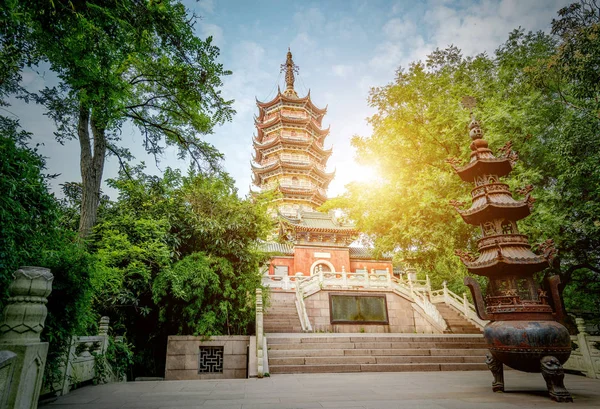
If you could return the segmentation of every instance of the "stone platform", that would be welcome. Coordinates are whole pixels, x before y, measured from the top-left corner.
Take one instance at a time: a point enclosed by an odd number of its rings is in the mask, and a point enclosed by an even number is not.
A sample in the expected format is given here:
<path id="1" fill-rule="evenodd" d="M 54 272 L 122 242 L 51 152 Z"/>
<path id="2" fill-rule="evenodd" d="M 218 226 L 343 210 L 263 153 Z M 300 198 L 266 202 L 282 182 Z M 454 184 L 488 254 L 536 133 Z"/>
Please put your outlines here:
<path id="1" fill-rule="evenodd" d="M 545 383 L 541 375 L 509 371 L 505 373 L 507 393 L 491 393 L 492 375 L 487 371 L 463 372 L 361 373 L 277 375 L 263 379 L 136 382 L 83 387 L 49 404 L 40 406 L 45 409 L 119 409 L 134 408 L 157 409 L 219 409 L 360 408 L 386 409 L 390 408 L 449 409 L 464 409 L 569 408 L 600 408 L 600 381 L 573 375 L 566 375 L 565 384 L 573 395 L 574 403 L 558 404 L 548 399 Z"/>

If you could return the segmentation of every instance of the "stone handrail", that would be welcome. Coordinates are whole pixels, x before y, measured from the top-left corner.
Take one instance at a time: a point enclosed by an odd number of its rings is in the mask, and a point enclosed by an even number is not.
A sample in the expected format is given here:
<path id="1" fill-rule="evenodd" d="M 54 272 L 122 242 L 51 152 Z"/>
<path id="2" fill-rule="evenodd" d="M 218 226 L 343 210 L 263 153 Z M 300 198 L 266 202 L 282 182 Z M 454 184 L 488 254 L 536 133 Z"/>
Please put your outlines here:
<path id="1" fill-rule="evenodd" d="M 394 291 L 400 295 L 412 301 L 425 313 L 435 326 L 442 331 L 447 329 L 447 323 L 434 305 L 429 299 L 431 288 L 429 278 L 425 280 L 405 279 L 395 277 L 386 269 L 385 271 L 379 270 L 348 272 L 343 267 L 341 272 L 329 272 L 319 271 L 313 276 L 303 276 L 300 272 L 294 277 L 284 276 L 280 277 L 274 276 L 263 276 L 263 284 L 278 288 L 286 289 L 295 288 L 296 294 L 296 303 L 298 314 L 303 331 L 313 331 L 305 306 L 304 299 L 322 289 L 384 289 Z"/>
<path id="2" fill-rule="evenodd" d="M 52 386 L 47 385 L 42 391 L 42 394 L 54 393 L 58 395 L 66 395 L 76 385 L 80 383 L 96 379 L 101 383 L 122 381 L 125 379 L 117 379 L 110 365 L 105 361 L 106 374 L 96 374 L 96 359 L 104 359 L 108 347 L 109 339 L 108 335 L 109 323 L 109 318 L 104 316 L 100 318 L 98 334 L 91 336 L 80 336 L 72 337 L 68 351 L 64 359 L 64 366 L 61 367 L 59 380 Z M 97 378 L 101 376 L 105 377 L 102 380 Z"/>
<path id="3" fill-rule="evenodd" d="M 454 308 L 466 318 L 480 329 L 484 328 L 488 321 L 480 319 L 477 315 L 475 307 L 468 299 L 465 292 L 462 297 L 461 297 L 447 288 L 445 281 L 441 290 L 430 291 L 430 299 L 432 303 L 437 303 L 442 302 Z"/>
<path id="4" fill-rule="evenodd" d="M 564 369 L 573 370 L 581 372 L 588 377 L 595 379 L 600 379 L 600 349 L 598 349 L 600 344 L 600 336 L 591 336 L 586 333 L 584 320 L 580 318 L 575 319 L 579 333 L 575 336 L 571 336 L 571 342 L 578 346 L 573 350 L 569 359 L 564 365 Z"/>
<path id="5" fill-rule="evenodd" d="M 305 304 L 304 299 L 305 298 L 303 288 L 301 284 L 305 279 L 301 278 L 301 273 L 298 273 L 296 279 L 296 287 L 295 285 L 296 292 L 296 306 L 301 325 L 302 331 L 305 332 L 312 332 L 312 327 L 307 313 Z"/>

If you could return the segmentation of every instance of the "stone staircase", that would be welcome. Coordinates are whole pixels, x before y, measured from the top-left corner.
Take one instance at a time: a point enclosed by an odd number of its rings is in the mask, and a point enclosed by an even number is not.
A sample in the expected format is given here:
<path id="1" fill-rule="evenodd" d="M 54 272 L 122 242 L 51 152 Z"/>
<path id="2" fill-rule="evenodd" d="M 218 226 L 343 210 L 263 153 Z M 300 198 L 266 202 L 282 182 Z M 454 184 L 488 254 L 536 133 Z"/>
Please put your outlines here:
<path id="1" fill-rule="evenodd" d="M 443 303 L 434 304 L 448 325 L 448 328 L 445 333 L 460 334 L 481 334 L 484 332 L 469 321 L 461 314 L 453 308 Z"/>
<path id="2" fill-rule="evenodd" d="M 295 292 L 291 292 L 271 291 L 270 304 L 264 315 L 263 322 L 264 332 L 268 334 L 273 333 L 301 333 L 302 329 L 295 302 L 296 298 Z"/>
<path id="3" fill-rule="evenodd" d="M 268 347 L 269 369 L 271 374 L 298 373 L 381 372 L 433 371 L 487 370 L 484 360 L 486 351 L 484 337 L 477 335 L 355 334 L 268 334 Z"/>

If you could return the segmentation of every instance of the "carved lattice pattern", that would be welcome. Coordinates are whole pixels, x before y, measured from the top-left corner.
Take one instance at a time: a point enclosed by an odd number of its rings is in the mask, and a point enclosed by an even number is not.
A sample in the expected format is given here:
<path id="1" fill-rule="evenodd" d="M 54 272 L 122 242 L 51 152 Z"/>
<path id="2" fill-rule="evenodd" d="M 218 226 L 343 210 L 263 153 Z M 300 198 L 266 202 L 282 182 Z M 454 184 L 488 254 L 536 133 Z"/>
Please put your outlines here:
<path id="1" fill-rule="evenodd" d="M 223 373 L 223 358 L 224 346 L 199 346 L 199 356 L 198 373 Z"/>

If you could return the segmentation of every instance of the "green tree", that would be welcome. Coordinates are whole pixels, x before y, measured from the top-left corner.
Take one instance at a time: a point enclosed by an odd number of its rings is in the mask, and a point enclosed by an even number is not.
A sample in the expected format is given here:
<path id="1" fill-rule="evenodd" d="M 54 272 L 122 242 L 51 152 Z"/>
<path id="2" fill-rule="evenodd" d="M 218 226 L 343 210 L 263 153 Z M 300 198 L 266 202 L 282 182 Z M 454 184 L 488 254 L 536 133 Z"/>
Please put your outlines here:
<path id="1" fill-rule="evenodd" d="M 96 238 L 94 250 L 106 268 L 93 284 L 97 290 L 95 304 L 100 312 L 110 316 L 114 327 L 120 331 L 127 331 L 127 336 L 136 348 L 136 374 L 161 374 L 163 369 L 167 335 L 181 334 L 208 335 L 248 333 L 254 318 L 254 293 L 261 283 L 259 268 L 265 256 L 256 249 L 257 239 L 264 238 L 272 224 L 266 214 L 266 204 L 239 199 L 232 180 L 224 174 L 207 176 L 194 172 L 184 177 L 177 171 L 167 169 L 162 177 L 145 175 L 140 167 L 127 170 L 131 178 L 124 174 L 108 183 L 119 191 L 119 200 L 111 205 L 95 230 Z"/>
<path id="2" fill-rule="evenodd" d="M 456 248 L 475 249 L 476 230 L 467 226 L 447 204 L 450 199 L 469 201 L 467 188 L 444 162 L 450 157 L 469 158 L 468 114 L 458 103 L 464 95 L 474 95 L 479 103 L 475 114 L 482 121 L 485 135 L 493 150 L 510 140 L 521 158 L 508 181 L 513 191 L 527 184 L 533 184 L 536 201 L 532 215 L 519 223 L 521 230 L 529 235 L 533 244 L 553 237 L 560 253 L 549 273 L 559 273 L 564 284 L 571 287 L 565 291 L 570 308 L 585 299 L 589 308 L 596 304 L 599 279 L 598 241 L 599 169 L 597 165 L 600 148 L 596 75 L 598 42 L 598 13 L 582 12 L 588 19 L 577 18 L 578 27 L 571 22 L 572 14 L 580 13 L 582 6 L 575 5 L 560 11 L 561 19 L 554 22 L 554 36 L 515 30 L 493 56 L 464 57 L 453 47 L 433 52 L 425 62 L 412 63 L 407 70 L 399 70 L 394 82 L 385 87 L 372 89 L 369 103 L 379 111 L 370 120 L 374 130 L 372 136 L 352 139 L 360 160 L 378 167 L 381 178 L 377 185 L 352 184 L 345 195 L 330 202 L 325 207 L 343 207 L 382 251 L 396 251 L 396 257 L 414 264 L 422 270 L 434 274 L 434 283 L 446 279 L 458 289 L 466 271 L 452 254 Z M 576 297 L 575 288 L 583 290 L 585 295 Z M 568 35 L 561 31 L 561 27 L 569 27 Z"/>
<path id="3" fill-rule="evenodd" d="M 54 385 L 65 353 L 68 349 L 71 335 L 85 335 L 87 327 L 96 319 L 91 309 L 91 290 L 90 279 L 96 270 L 96 260 L 75 239 L 75 234 L 60 227 L 60 221 L 62 217 L 58 202 L 48 190 L 48 175 L 43 174 L 45 162 L 35 149 L 27 147 L 26 142 L 30 135 L 19 129 L 17 121 L 0 116 L 0 208 L 0 314 L 5 305 L 13 272 L 21 265 L 33 265 L 50 268 L 54 278 L 47 306 L 48 310 L 45 327 L 41 335 L 42 341 L 51 342 L 45 369 L 45 382 L 49 385 Z"/>
<path id="4" fill-rule="evenodd" d="M 50 2 L 34 0 L 9 0 L 2 5 L 2 13 L 10 23 L 3 26 L 2 40 L 3 54 L 12 56 L 10 67 L 31 66 L 39 61 L 28 57 L 34 55 L 48 62 L 62 82 L 58 87 L 43 90 L 39 95 L 28 95 L 47 107 L 49 115 L 57 124 L 56 140 L 78 138 L 81 150 L 82 195 L 79 232 L 82 237 L 87 237 L 96 221 L 104 163 L 107 154 L 115 154 L 121 162 L 131 157 L 130 153 L 118 145 L 123 125 L 128 121 L 141 130 L 144 148 L 155 155 L 161 153 L 166 145 L 179 146 L 181 158 L 189 155 L 198 168 L 216 169 L 221 155 L 198 135 L 211 133 L 214 126 L 230 119 L 233 113 L 231 102 L 223 99 L 220 92 L 221 77 L 230 74 L 216 61 L 220 50 L 211 44 L 211 38 L 201 40 L 193 34 L 194 19 L 179 1 L 102 0 L 79 2 L 64 0 Z M 14 83 L 15 69 L 7 79 Z"/>
<path id="5" fill-rule="evenodd" d="M 0 116 L 0 193 L 0 262 L 0 311 L 2 310 L 7 297 L 8 285 L 12 279 L 12 274 L 20 265 L 35 262 L 40 250 L 54 239 L 56 232 L 56 225 L 60 215 L 56 201 L 48 191 L 48 178 L 43 175 L 45 162 L 35 149 L 28 148 L 26 142 L 30 135 L 19 128 L 17 121 Z"/>

